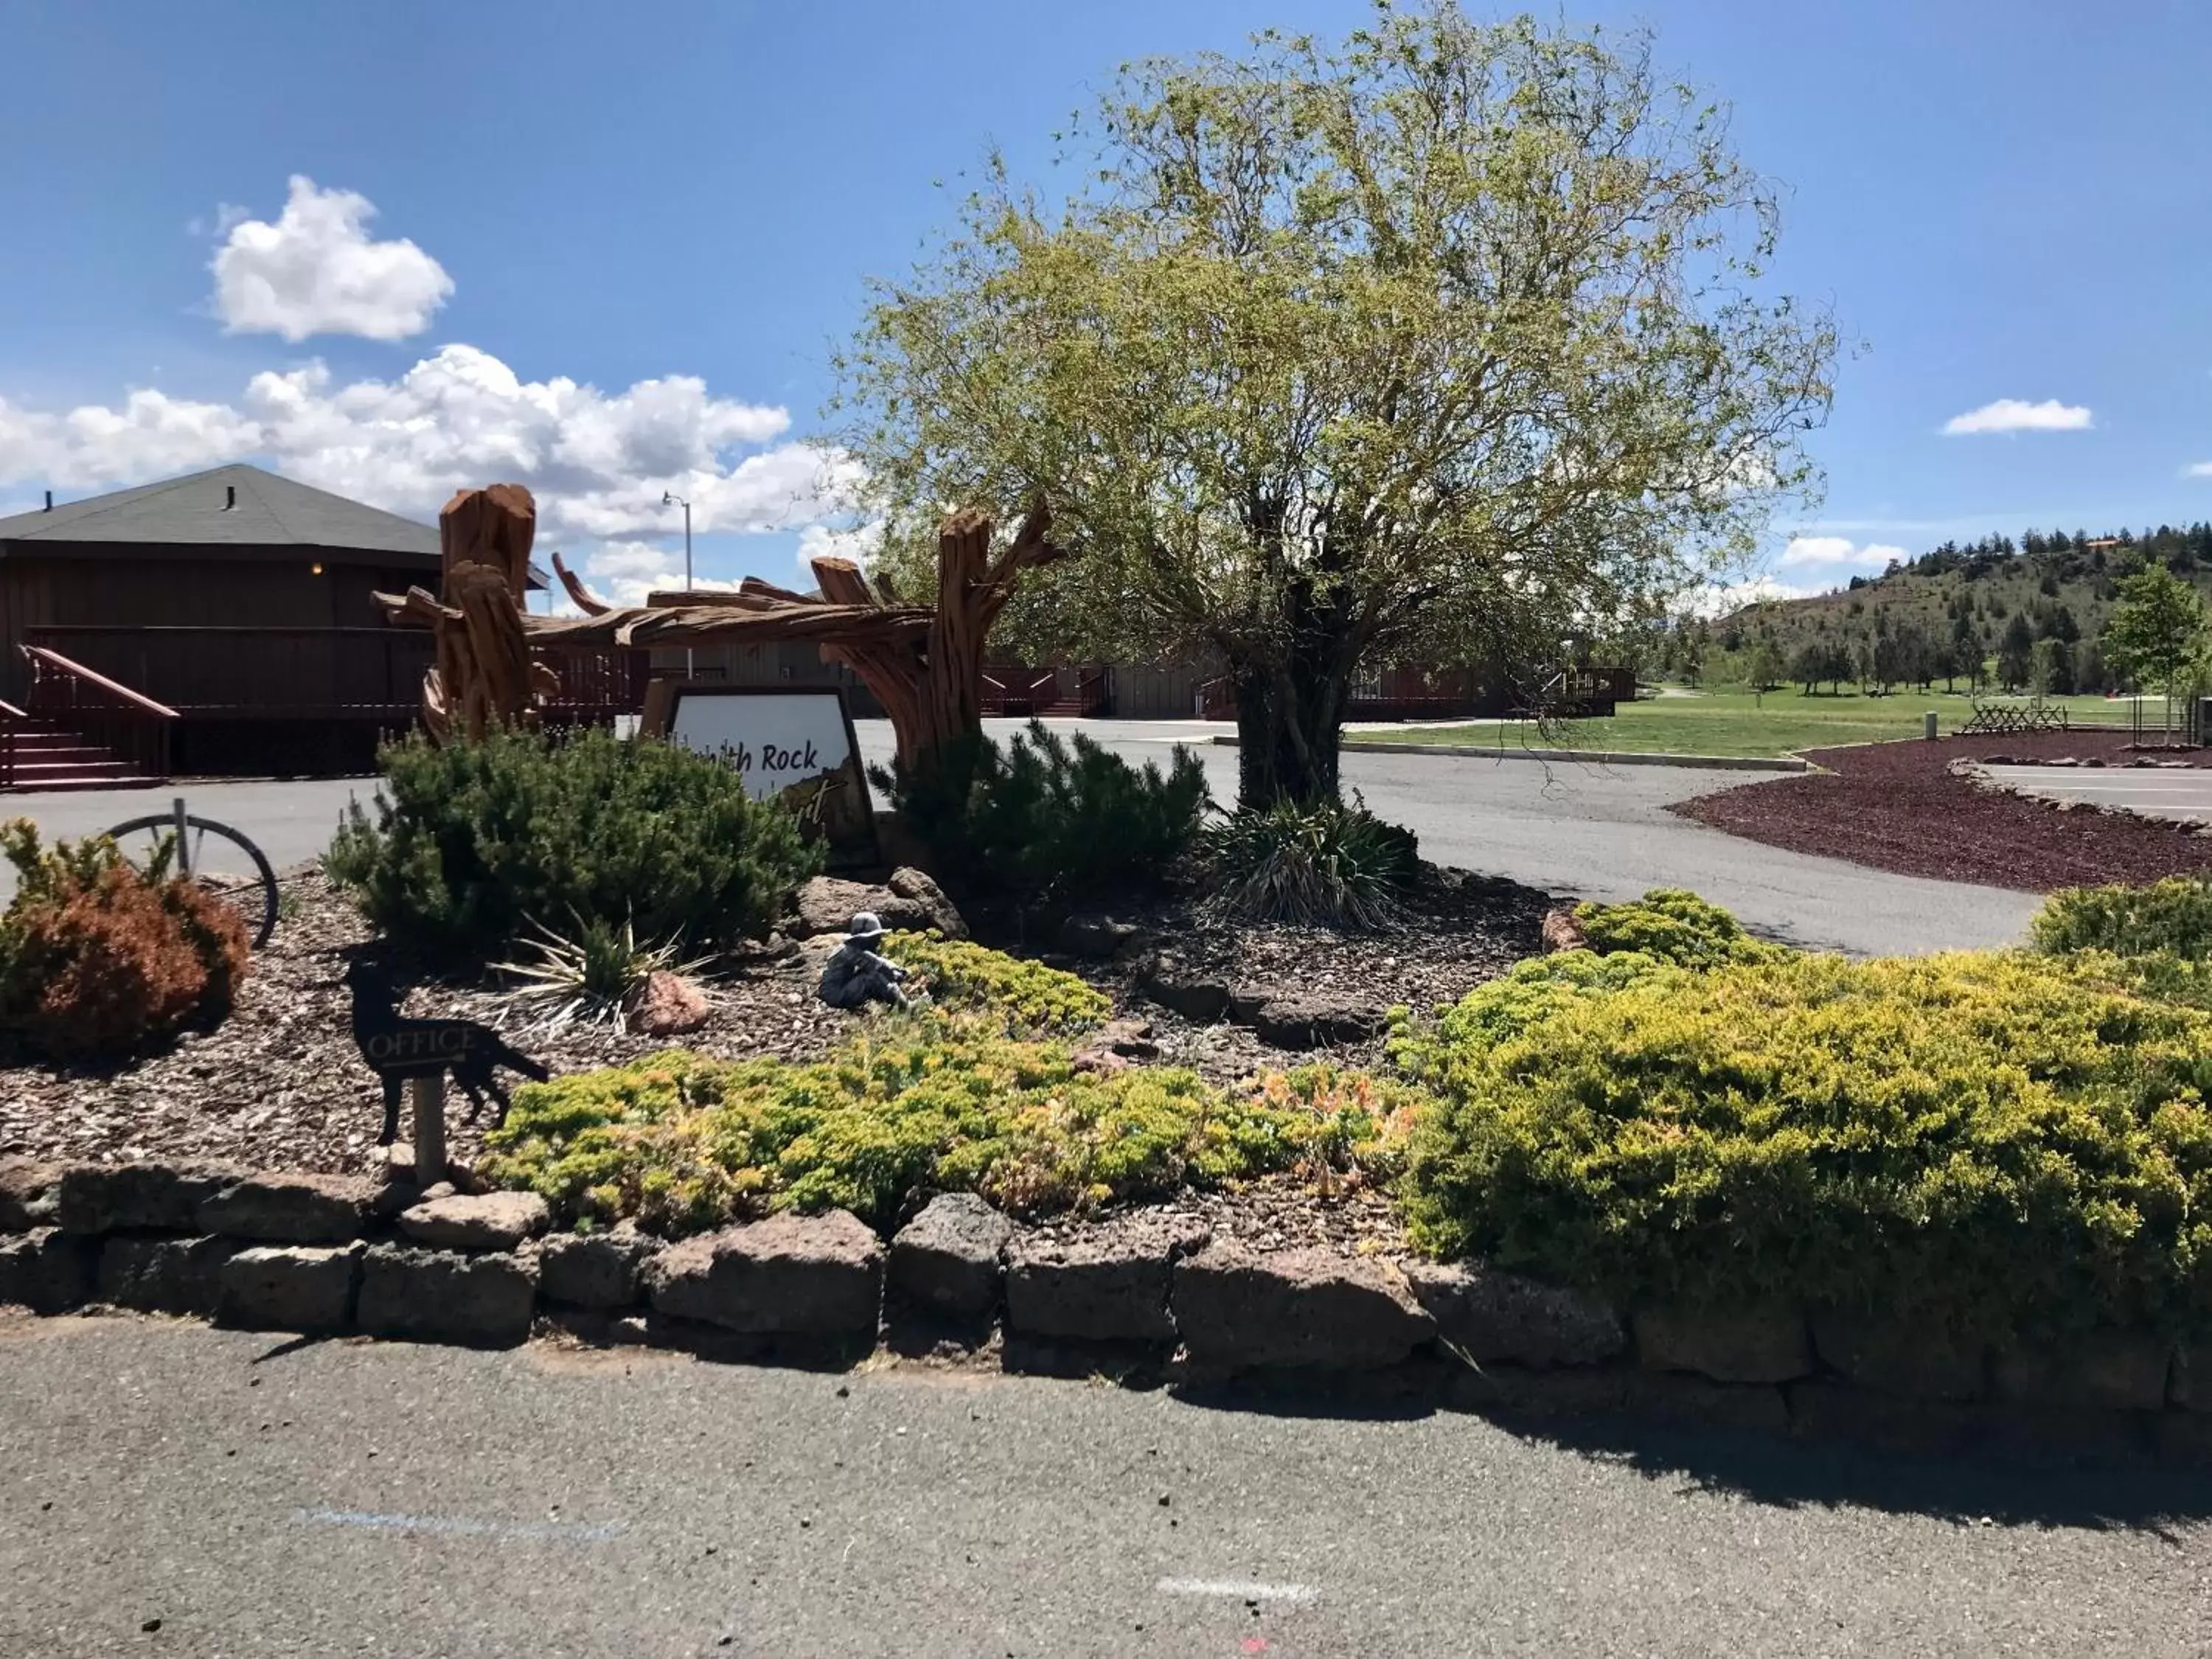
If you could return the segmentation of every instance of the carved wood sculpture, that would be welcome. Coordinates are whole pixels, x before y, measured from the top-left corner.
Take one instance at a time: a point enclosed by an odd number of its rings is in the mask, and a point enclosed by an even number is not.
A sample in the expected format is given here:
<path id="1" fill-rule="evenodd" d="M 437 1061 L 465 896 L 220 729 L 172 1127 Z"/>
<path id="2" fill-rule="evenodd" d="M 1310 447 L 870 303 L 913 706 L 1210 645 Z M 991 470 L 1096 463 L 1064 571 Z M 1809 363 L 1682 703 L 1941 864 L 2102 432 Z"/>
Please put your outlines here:
<path id="1" fill-rule="evenodd" d="M 523 625 L 532 641 L 637 646 L 816 641 L 824 660 L 850 665 L 883 706 L 893 726 L 899 763 L 911 772 L 927 764 L 953 740 L 980 731 L 984 653 L 990 629 L 1017 586 L 1021 572 L 1064 556 L 1048 538 L 1049 514 L 1039 501 L 996 558 L 990 555 L 993 520 L 974 509 L 957 512 L 943 521 L 939 536 L 937 603 L 933 608 L 896 605 L 850 560 L 824 556 L 811 561 L 819 599 L 750 578 L 734 592 L 653 592 L 643 608 L 617 609 L 592 597 L 555 555 L 554 568 L 583 617 L 577 618 L 525 617 Z"/>
<path id="2" fill-rule="evenodd" d="M 411 586 L 404 596 L 375 595 L 392 620 L 426 623 L 434 632 L 436 661 L 424 677 L 422 723 L 435 741 L 449 741 L 457 732 L 474 743 L 494 726 L 533 724 L 540 704 L 559 692 L 558 676 L 531 658 L 523 602 L 535 527 L 535 501 L 526 487 L 497 483 L 486 489 L 458 491 L 441 513 L 441 581 L 439 597 Z"/>

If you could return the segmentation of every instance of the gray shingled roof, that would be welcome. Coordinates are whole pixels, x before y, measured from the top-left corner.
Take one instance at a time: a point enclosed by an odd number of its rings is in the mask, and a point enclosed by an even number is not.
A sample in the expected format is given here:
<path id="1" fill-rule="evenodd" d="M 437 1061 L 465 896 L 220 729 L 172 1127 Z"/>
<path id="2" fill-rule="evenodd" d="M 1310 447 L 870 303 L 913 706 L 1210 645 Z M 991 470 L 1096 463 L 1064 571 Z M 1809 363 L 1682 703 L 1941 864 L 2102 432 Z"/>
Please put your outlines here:
<path id="1" fill-rule="evenodd" d="M 239 464 L 0 519 L 0 557 L 10 550 L 64 552 L 68 544 L 147 544 L 178 546 L 306 548 L 437 556 L 440 546 L 438 529 L 286 478 L 256 466 Z"/>

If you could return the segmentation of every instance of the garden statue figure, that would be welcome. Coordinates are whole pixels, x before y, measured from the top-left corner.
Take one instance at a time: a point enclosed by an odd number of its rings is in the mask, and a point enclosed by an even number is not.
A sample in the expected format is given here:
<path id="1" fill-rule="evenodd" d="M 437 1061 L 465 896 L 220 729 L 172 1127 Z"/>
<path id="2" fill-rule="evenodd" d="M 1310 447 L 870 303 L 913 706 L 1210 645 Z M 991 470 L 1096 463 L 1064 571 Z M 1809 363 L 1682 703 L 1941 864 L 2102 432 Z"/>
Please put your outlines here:
<path id="1" fill-rule="evenodd" d="M 903 1009 L 910 1005 L 899 982 L 908 977 L 908 970 L 876 953 L 873 946 L 886 936 L 886 931 L 876 914 L 863 911 L 852 917 L 847 938 L 824 966 L 818 993 L 821 1001 L 833 1007 L 855 1011 L 875 1000 Z"/>

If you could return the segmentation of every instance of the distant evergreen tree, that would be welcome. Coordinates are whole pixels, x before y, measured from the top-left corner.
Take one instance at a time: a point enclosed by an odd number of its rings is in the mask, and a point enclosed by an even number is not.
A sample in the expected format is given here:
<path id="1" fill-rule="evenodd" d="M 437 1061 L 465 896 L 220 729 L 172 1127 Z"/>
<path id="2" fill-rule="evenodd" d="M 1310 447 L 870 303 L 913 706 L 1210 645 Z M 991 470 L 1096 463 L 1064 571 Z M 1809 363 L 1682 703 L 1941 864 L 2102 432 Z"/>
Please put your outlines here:
<path id="1" fill-rule="evenodd" d="M 2028 684 L 2032 671 L 2032 653 L 2035 641 L 2034 634 L 2026 613 L 2014 614 L 2000 638 L 1997 653 L 1997 680 L 2007 691 L 2017 690 Z"/>

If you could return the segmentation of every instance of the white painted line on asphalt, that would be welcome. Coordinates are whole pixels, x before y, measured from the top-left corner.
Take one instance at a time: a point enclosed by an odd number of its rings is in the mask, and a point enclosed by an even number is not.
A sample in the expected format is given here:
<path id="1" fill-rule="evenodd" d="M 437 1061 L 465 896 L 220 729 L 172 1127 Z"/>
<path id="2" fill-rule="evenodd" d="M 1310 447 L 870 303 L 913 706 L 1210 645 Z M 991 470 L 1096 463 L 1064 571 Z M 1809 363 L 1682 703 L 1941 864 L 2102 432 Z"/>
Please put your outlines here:
<path id="1" fill-rule="evenodd" d="M 516 1522 L 401 1514 L 335 1510 L 325 1508 L 302 1508 L 295 1511 L 295 1520 L 301 1523 L 337 1526 L 358 1528 L 524 1540 L 593 1543 L 611 1540 L 626 1529 L 622 1523 Z"/>
<path id="2" fill-rule="evenodd" d="M 1155 1591 L 1166 1594 L 1262 1601 L 1270 1601 L 1300 1602 L 1313 1600 L 1319 1593 L 1316 1586 L 1296 1583 L 1280 1583 L 1229 1579 L 1216 1580 L 1179 1577 L 1163 1577 L 1156 1582 Z"/>

